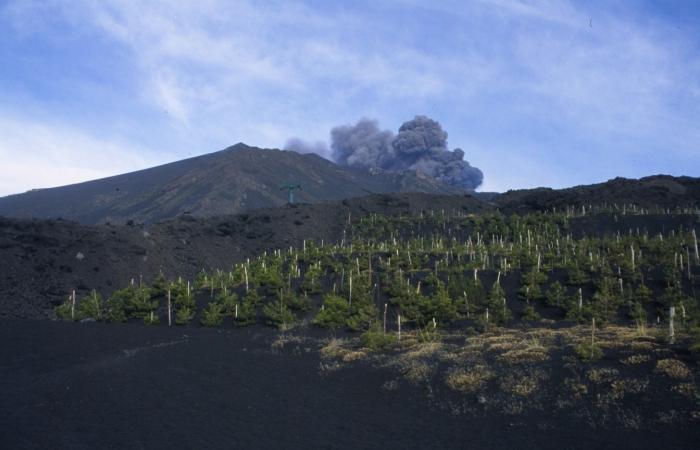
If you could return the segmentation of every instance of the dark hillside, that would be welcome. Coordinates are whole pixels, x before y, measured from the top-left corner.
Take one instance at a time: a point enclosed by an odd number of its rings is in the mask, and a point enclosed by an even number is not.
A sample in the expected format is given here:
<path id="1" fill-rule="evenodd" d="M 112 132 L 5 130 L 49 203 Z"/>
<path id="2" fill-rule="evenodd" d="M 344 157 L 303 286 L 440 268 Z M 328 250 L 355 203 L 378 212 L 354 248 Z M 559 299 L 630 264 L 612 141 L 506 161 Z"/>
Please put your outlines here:
<path id="1" fill-rule="evenodd" d="M 638 179 L 615 178 L 604 183 L 560 189 L 541 188 L 521 190 L 511 190 L 496 197 L 492 202 L 503 211 L 507 213 L 520 213 L 550 210 L 554 208 L 561 210 L 573 206 L 577 207 L 592 205 L 617 205 L 621 210 L 625 205 L 647 208 L 651 207 L 672 208 L 696 207 L 700 206 L 700 178 L 658 175 Z"/>
<path id="2" fill-rule="evenodd" d="M 60 303 L 73 287 L 80 292 L 95 288 L 107 294 L 125 285 L 133 278 L 143 277 L 150 280 L 162 271 L 167 277 L 183 276 L 190 277 L 203 268 L 229 268 L 233 262 L 267 251 L 301 245 L 304 239 L 340 243 L 349 221 L 371 213 L 396 214 L 412 214 L 432 210 L 459 211 L 473 213 L 484 211 L 484 205 L 470 196 L 440 196 L 424 194 L 400 194 L 396 195 L 376 195 L 325 204 L 299 204 L 277 208 L 256 210 L 242 215 L 202 218 L 186 215 L 175 220 L 151 225 L 104 225 L 90 226 L 64 220 L 46 220 L 0 219 L 0 317 L 46 317 L 53 305 Z"/>

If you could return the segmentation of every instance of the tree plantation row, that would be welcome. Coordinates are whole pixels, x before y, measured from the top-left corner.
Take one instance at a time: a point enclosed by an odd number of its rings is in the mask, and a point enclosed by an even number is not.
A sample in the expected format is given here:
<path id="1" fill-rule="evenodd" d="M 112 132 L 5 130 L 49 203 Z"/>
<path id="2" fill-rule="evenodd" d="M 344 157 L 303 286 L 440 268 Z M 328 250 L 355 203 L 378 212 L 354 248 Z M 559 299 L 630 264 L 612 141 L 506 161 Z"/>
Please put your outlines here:
<path id="1" fill-rule="evenodd" d="M 399 338 L 401 327 L 432 333 L 444 328 L 467 328 L 478 330 L 542 321 L 550 323 L 631 323 L 643 331 L 649 326 L 665 327 L 675 312 L 675 335 L 690 336 L 700 320 L 697 291 L 700 286 L 700 255 L 698 251 L 698 215 L 696 211 L 666 211 L 657 215 L 626 205 L 622 207 L 590 208 L 575 216 L 574 210 L 507 216 L 497 213 L 466 215 L 462 213 L 426 212 L 413 216 L 386 216 L 374 214 L 354 220 L 349 217 L 344 235 L 336 244 L 307 239 L 299 246 L 267 252 L 234 264 L 229 270 L 201 270 L 194 279 L 167 278 L 162 274 L 147 284 L 139 277 L 105 299 L 96 290 L 78 299 L 75 292 L 55 311 L 61 319 L 121 322 L 138 318 L 148 324 L 186 325 L 194 322 L 209 327 L 263 323 L 287 329 L 299 323 L 312 323 L 323 328 L 362 331 L 380 343 Z M 625 227 L 625 219 L 640 216 L 660 230 L 651 232 L 646 226 Z M 597 223 L 615 224 L 616 231 L 596 231 Z M 587 220 L 585 229 L 577 220 Z"/>

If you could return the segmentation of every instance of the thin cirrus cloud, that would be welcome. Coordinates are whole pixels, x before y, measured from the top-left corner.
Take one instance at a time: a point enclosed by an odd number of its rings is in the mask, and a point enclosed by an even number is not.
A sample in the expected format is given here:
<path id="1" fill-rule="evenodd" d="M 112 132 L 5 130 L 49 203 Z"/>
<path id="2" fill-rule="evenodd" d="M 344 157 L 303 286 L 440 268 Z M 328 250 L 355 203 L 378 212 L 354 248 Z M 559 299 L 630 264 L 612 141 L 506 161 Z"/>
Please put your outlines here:
<path id="1" fill-rule="evenodd" d="M 139 156 L 143 151 L 116 142 L 102 140 L 86 134 L 79 130 L 72 129 L 64 124 L 36 123 L 29 119 L 19 121 L 7 118 L 0 114 L 0 158 L 2 165 L 0 172 L 0 195 L 22 192 L 38 188 L 45 188 L 71 184 L 77 181 L 100 178 L 136 170 L 161 162 L 148 157 Z"/>
<path id="2" fill-rule="evenodd" d="M 259 146 L 280 147 L 291 138 L 300 138 L 323 150 L 330 128 L 366 117 L 378 119 L 382 126 L 393 130 L 415 115 L 426 114 L 441 122 L 449 134 L 450 146 L 466 149 L 466 159 L 485 172 L 483 191 L 542 185 L 561 186 L 602 181 L 609 176 L 641 176 L 661 172 L 698 175 L 700 168 L 687 163 L 699 154 L 700 68 L 698 34 L 682 26 L 672 10 L 659 14 L 652 3 L 499 0 L 426 2 L 404 0 L 397 2 L 265 2 L 212 0 L 172 2 L 103 1 L 99 2 L 9 2 L 0 9 L 0 26 L 13 31 L 0 44 L 0 53 L 15 60 L 14 68 L 0 77 L 2 84 L 15 86 L 13 92 L 0 92 L 5 108 L 2 116 L 17 129 L 31 129 L 49 116 L 51 129 L 61 135 L 61 126 L 74 133 L 146 161 L 167 161 L 219 149 L 239 141 Z M 41 61 L 49 74 L 71 64 L 82 68 L 50 82 L 30 70 L 32 61 Z M 80 152 L 65 148 L 66 165 L 82 163 Z M 42 113 L 27 123 L 22 118 L 28 104 Z M 100 175 L 74 170 L 69 182 Z M 0 135 L 5 155 L 17 144 Z M 25 188 L 6 180 L 5 194 Z M 93 55 L 86 61 L 78 55 Z"/>

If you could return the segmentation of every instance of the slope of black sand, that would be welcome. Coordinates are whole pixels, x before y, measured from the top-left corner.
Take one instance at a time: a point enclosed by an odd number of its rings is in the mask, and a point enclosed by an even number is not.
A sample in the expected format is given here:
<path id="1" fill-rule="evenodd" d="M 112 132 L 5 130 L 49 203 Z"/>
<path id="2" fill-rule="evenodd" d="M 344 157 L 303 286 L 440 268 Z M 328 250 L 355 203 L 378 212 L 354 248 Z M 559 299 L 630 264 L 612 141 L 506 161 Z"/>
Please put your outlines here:
<path id="1" fill-rule="evenodd" d="M 417 214 L 421 211 L 439 210 L 478 213 L 485 210 L 482 203 L 469 196 L 437 196 L 425 194 L 372 195 L 336 203 L 295 205 L 291 207 L 257 210 L 246 214 L 205 219 L 186 217 L 149 226 L 89 226 L 61 220 L 29 220 L 0 218 L 0 318 L 48 318 L 54 307 L 63 302 L 74 288 L 79 298 L 94 289 L 106 296 L 141 276 L 147 283 L 161 272 L 170 280 L 179 276 L 190 278 L 203 269 L 229 270 L 233 264 L 268 251 L 302 246 L 303 239 L 338 243 L 345 237 L 352 239 L 348 216 L 353 220 L 372 213 L 395 214 Z M 600 215 L 570 219 L 571 231 L 574 237 L 636 232 L 655 234 L 676 229 L 698 227 L 697 216 L 687 215 Z"/>
<path id="2" fill-rule="evenodd" d="M 491 201 L 505 213 L 521 213 L 551 210 L 556 208 L 562 211 L 566 208 L 574 206 L 607 204 L 616 205 L 622 209 L 624 205 L 648 208 L 697 208 L 700 204 L 700 178 L 683 176 L 679 177 L 664 175 L 656 175 L 637 179 L 628 179 L 620 177 L 602 183 L 578 186 L 562 189 L 543 188 L 512 190 L 494 197 Z"/>
<path id="3" fill-rule="evenodd" d="M 470 196 L 442 196 L 426 194 L 394 194 L 369 196 L 332 203 L 303 204 L 252 211 L 242 215 L 205 218 L 188 216 L 152 225 L 85 225 L 63 220 L 18 219 L 0 218 L 0 318 L 34 318 L 47 317 L 54 306 L 62 302 L 74 288 L 80 297 L 95 288 L 106 296 L 142 275 L 145 280 L 150 280 L 162 272 L 168 279 L 181 276 L 190 278 L 203 269 L 228 269 L 235 263 L 263 252 L 301 246 L 304 239 L 339 243 L 347 231 L 347 239 L 351 239 L 348 218 L 353 220 L 372 213 L 393 214 L 412 214 L 433 209 L 477 213 L 486 209 L 483 203 Z"/>
<path id="4" fill-rule="evenodd" d="M 242 330 L 212 330 L 197 328 L 147 327 L 141 324 L 117 325 L 23 321 L 0 321 L 0 449 L 74 449 L 269 448 L 303 449 L 316 448 L 490 448 L 497 449 L 530 448 L 564 449 L 587 448 L 632 448 L 636 449 L 695 448 L 700 440 L 700 429 L 665 429 L 626 431 L 588 428 L 580 421 L 552 414 L 544 417 L 456 416 L 432 406 L 424 391 L 406 385 L 390 392 L 380 387 L 391 375 L 386 370 L 359 366 L 320 376 L 318 352 L 301 345 L 278 353 L 270 349 L 277 332 L 260 326 Z"/>

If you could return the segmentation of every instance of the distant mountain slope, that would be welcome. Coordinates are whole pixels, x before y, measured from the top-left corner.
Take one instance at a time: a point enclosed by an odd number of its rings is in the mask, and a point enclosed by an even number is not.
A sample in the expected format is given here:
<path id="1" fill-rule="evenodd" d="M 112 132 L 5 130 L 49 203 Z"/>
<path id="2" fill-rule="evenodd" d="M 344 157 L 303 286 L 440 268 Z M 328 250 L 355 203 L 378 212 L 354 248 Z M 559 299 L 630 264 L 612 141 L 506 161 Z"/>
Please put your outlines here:
<path id="1" fill-rule="evenodd" d="M 74 220 L 87 224 L 111 222 L 120 223 L 132 219 L 138 222 L 153 222 L 173 218 L 184 213 L 200 216 L 207 216 L 239 213 L 250 209 L 285 205 L 288 193 L 279 187 L 288 182 L 301 183 L 302 189 L 295 192 L 295 197 L 298 202 L 313 203 L 366 195 L 370 193 L 417 192 L 436 194 L 459 194 L 464 192 L 412 172 L 401 174 L 340 167 L 314 154 L 301 155 L 295 152 L 254 148 L 241 143 L 221 151 L 135 172 L 68 186 L 31 191 L 26 193 L 0 198 L 0 215 L 24 218 L 61 218 Z"/>
<path id="2" fill-rule="evenodd" d="M 542 211 L 554 208 L 562 209 L 569 206 L 612 204 L 617 203 L 621 208 L 623 204 L 634 205 L 642 207 L 662 207 L 666 208 L 687 207 L 700 207 L 700 178 L 688 177 L 675 177 L 664 175 L 657 175 L 638 179 L 616 178 L 603 183 L 560 189 L 541 188 L 521 190 L 512 190 L 497 196 L 490 201 L 504 212 L 521 212 Z"/>

